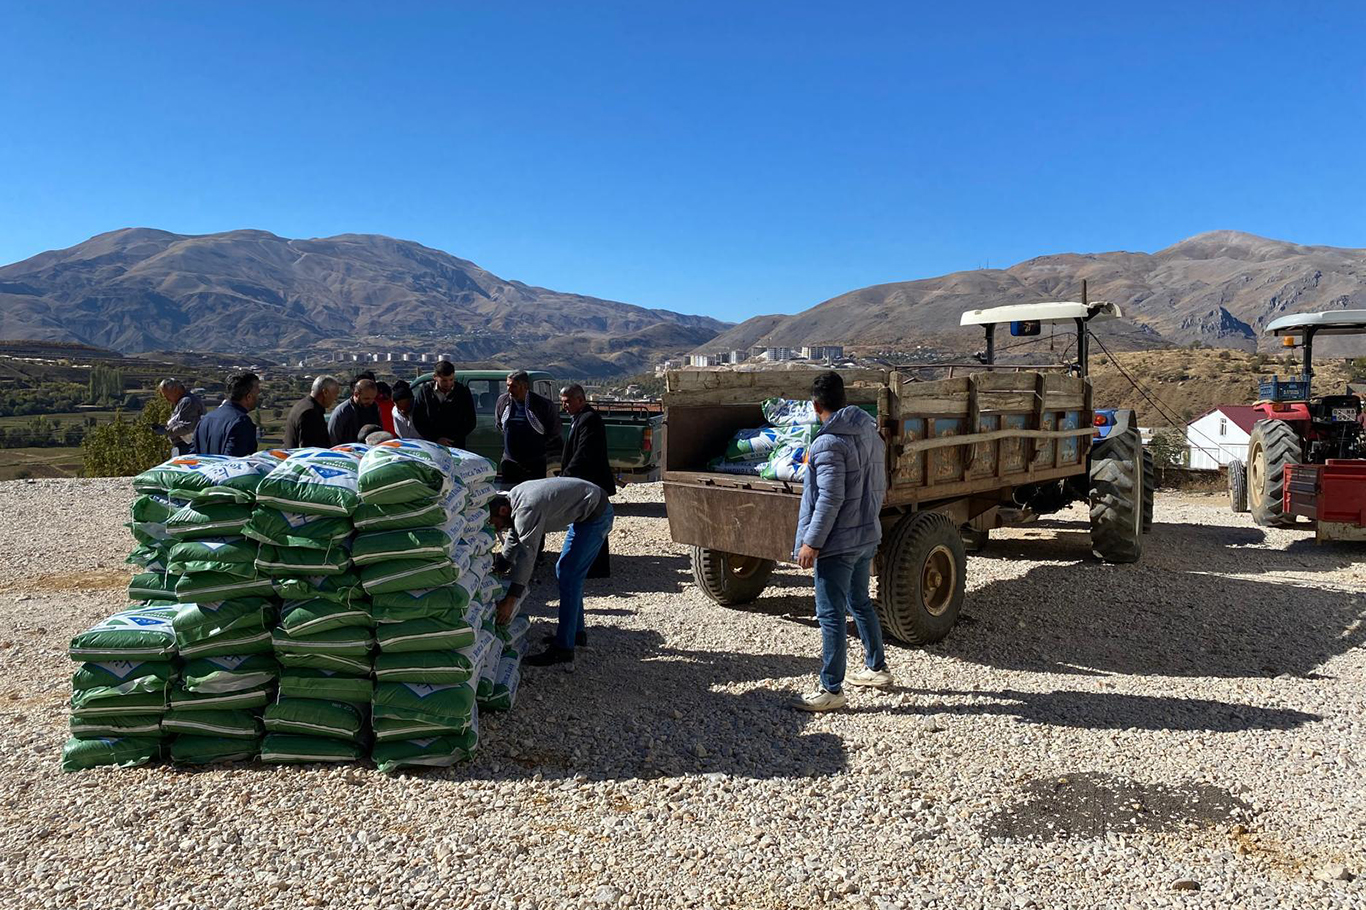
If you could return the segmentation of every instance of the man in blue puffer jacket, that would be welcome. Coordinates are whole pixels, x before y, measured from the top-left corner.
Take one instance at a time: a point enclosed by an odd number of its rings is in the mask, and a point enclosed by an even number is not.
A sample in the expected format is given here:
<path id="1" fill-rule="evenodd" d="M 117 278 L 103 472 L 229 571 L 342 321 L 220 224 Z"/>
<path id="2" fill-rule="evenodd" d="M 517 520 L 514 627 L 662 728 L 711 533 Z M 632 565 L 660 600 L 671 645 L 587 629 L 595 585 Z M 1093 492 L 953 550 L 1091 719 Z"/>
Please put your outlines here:
<path id="1" fill-rule="evenodd" d="M 893 682 L 886 665 L 880 626 L 869 595 L 870 565 L 882 537 L 880 513 L 886 490 L 885 450 L 873 417 L 860 408 L 847 406 L 844 383 L 837 372 L 819 374 L 812 386 L 812 404 L 823 426 L 809 447 L 794 555 L 802 569 L 815 568 L 816 611 L 823 638 L 823 663 L 818 692 L 799 697 L 794 706 L 807 711 L 827 711 L 845 706 L 844 684 L 885 687 Z M 865 666 L 846 677 L 846 615 L 852 614 L 865 651 Z"/>

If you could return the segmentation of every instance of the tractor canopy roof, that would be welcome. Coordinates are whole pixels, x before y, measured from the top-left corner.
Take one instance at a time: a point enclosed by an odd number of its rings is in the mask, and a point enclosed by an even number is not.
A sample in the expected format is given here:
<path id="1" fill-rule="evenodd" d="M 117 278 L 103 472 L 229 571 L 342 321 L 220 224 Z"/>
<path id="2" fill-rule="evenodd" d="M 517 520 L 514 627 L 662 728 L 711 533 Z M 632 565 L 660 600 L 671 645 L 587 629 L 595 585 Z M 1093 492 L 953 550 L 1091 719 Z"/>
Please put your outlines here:
<path id="1" fill-rule="evenodd" d="M 1277 335 L 1313 329 L 1315 335 L 1347 335 L 1366 334 L 1366 310 L 1337 310 L 1324 312 L 1292 314 L 1275 319 L 1265 327 L 1264 333 Z"/>
<path id="2" fill-rule="evenodd" d="M 1062 301 L 1000 306 L 966 311 L 960 319 L 960 326 L 985 325 L 1027 321 L 1044 322 L 1069 322 L 1079 318 L 1085 320 L 1103 320 L 1121 317 L 1122 313 L 1117 305 L 1103 301 L 1087 303 Z"/>

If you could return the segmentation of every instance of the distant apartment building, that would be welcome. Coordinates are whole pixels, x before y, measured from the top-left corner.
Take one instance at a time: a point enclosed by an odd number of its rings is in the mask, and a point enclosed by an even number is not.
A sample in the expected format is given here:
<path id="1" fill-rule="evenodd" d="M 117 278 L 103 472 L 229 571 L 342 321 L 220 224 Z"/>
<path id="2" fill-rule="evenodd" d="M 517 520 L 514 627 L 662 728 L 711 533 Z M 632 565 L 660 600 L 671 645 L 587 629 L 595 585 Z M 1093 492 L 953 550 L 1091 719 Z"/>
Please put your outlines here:
<path id="1" fill-rule="evenodd" d="M 728 358 L 727 362 L 733 364 L 737 364 L 745 362 L 749 357 L 748 351 L 736 349 L 728 352 Z"/>
<path id="2" fill-rule="evenodd" d="M 751 348 L 751 356 L 771 362 L 780 362 L 793 360 L 798 354 L 791 347 L 778 346 L 764 346 L 759 348 L 757 353 Z"/>
<path id="3" fill-rule="evenodd" d="M 439 361 L 448 361 L 453 362 L 453 358 L 451 354 L 447 353 L 443 353 L 436 355 L 438 360 Z"/>
<path id="4" fill-rule="evenodd" d="M 692 367 L 708 367 L 720 365 L 723 362 L 720 354 L 711 353 L 709 354 L 692 354 L 688 355 L 688 365 Z"/>
<path id="5" fill-rule="evenodd" d="M 808 360 L 817 361 L 838 361 L 844 359 L 844 348 L 840 345 L 819 345 L 801 347 L 801 356 Z"/>

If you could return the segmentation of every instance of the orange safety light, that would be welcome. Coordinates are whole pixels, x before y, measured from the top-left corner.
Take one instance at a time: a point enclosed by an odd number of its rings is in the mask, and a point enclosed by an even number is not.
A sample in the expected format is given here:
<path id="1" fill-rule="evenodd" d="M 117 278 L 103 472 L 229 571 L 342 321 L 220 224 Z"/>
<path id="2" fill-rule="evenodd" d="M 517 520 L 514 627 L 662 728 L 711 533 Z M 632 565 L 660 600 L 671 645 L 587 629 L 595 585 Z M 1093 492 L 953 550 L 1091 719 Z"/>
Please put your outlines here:
<path id="1" fill-rule="evenodd" d="M 1294 347 L 1299 343 L 1297 337 L 1288 335 L 1282 337 L 1282 346 L 1289 348 Z"/>
<path id="2" fill-rule="evenodd" d="M 1099 427 L 1107 425 L 1109 422 L 1107 416 L 1101 413 L 1095 413 L 1093 422 L 1094 426 Z"/>

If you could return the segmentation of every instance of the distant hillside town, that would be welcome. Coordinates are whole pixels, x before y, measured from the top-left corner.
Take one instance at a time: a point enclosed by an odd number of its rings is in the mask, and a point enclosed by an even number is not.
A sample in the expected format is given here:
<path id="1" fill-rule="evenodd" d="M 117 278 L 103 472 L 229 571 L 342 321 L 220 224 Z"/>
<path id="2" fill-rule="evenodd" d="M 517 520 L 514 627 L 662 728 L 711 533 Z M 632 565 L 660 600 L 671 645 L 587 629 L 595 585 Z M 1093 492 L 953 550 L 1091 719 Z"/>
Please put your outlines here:
<path id="1" fill-rule="evenodd" d="M 753 361 L 770 363 L 802 361 L 832 365 L 838 365 L 846 359 L 843 345 L 823 344 L 811 346 L 795 347 L 756 345 L 746 349 L 689 354 L 685 359 L 664 361 L 656 366 L 656 376 L 661 376 L 668 371 L 687 367 L 711 367 L 738 364 Z"/>

